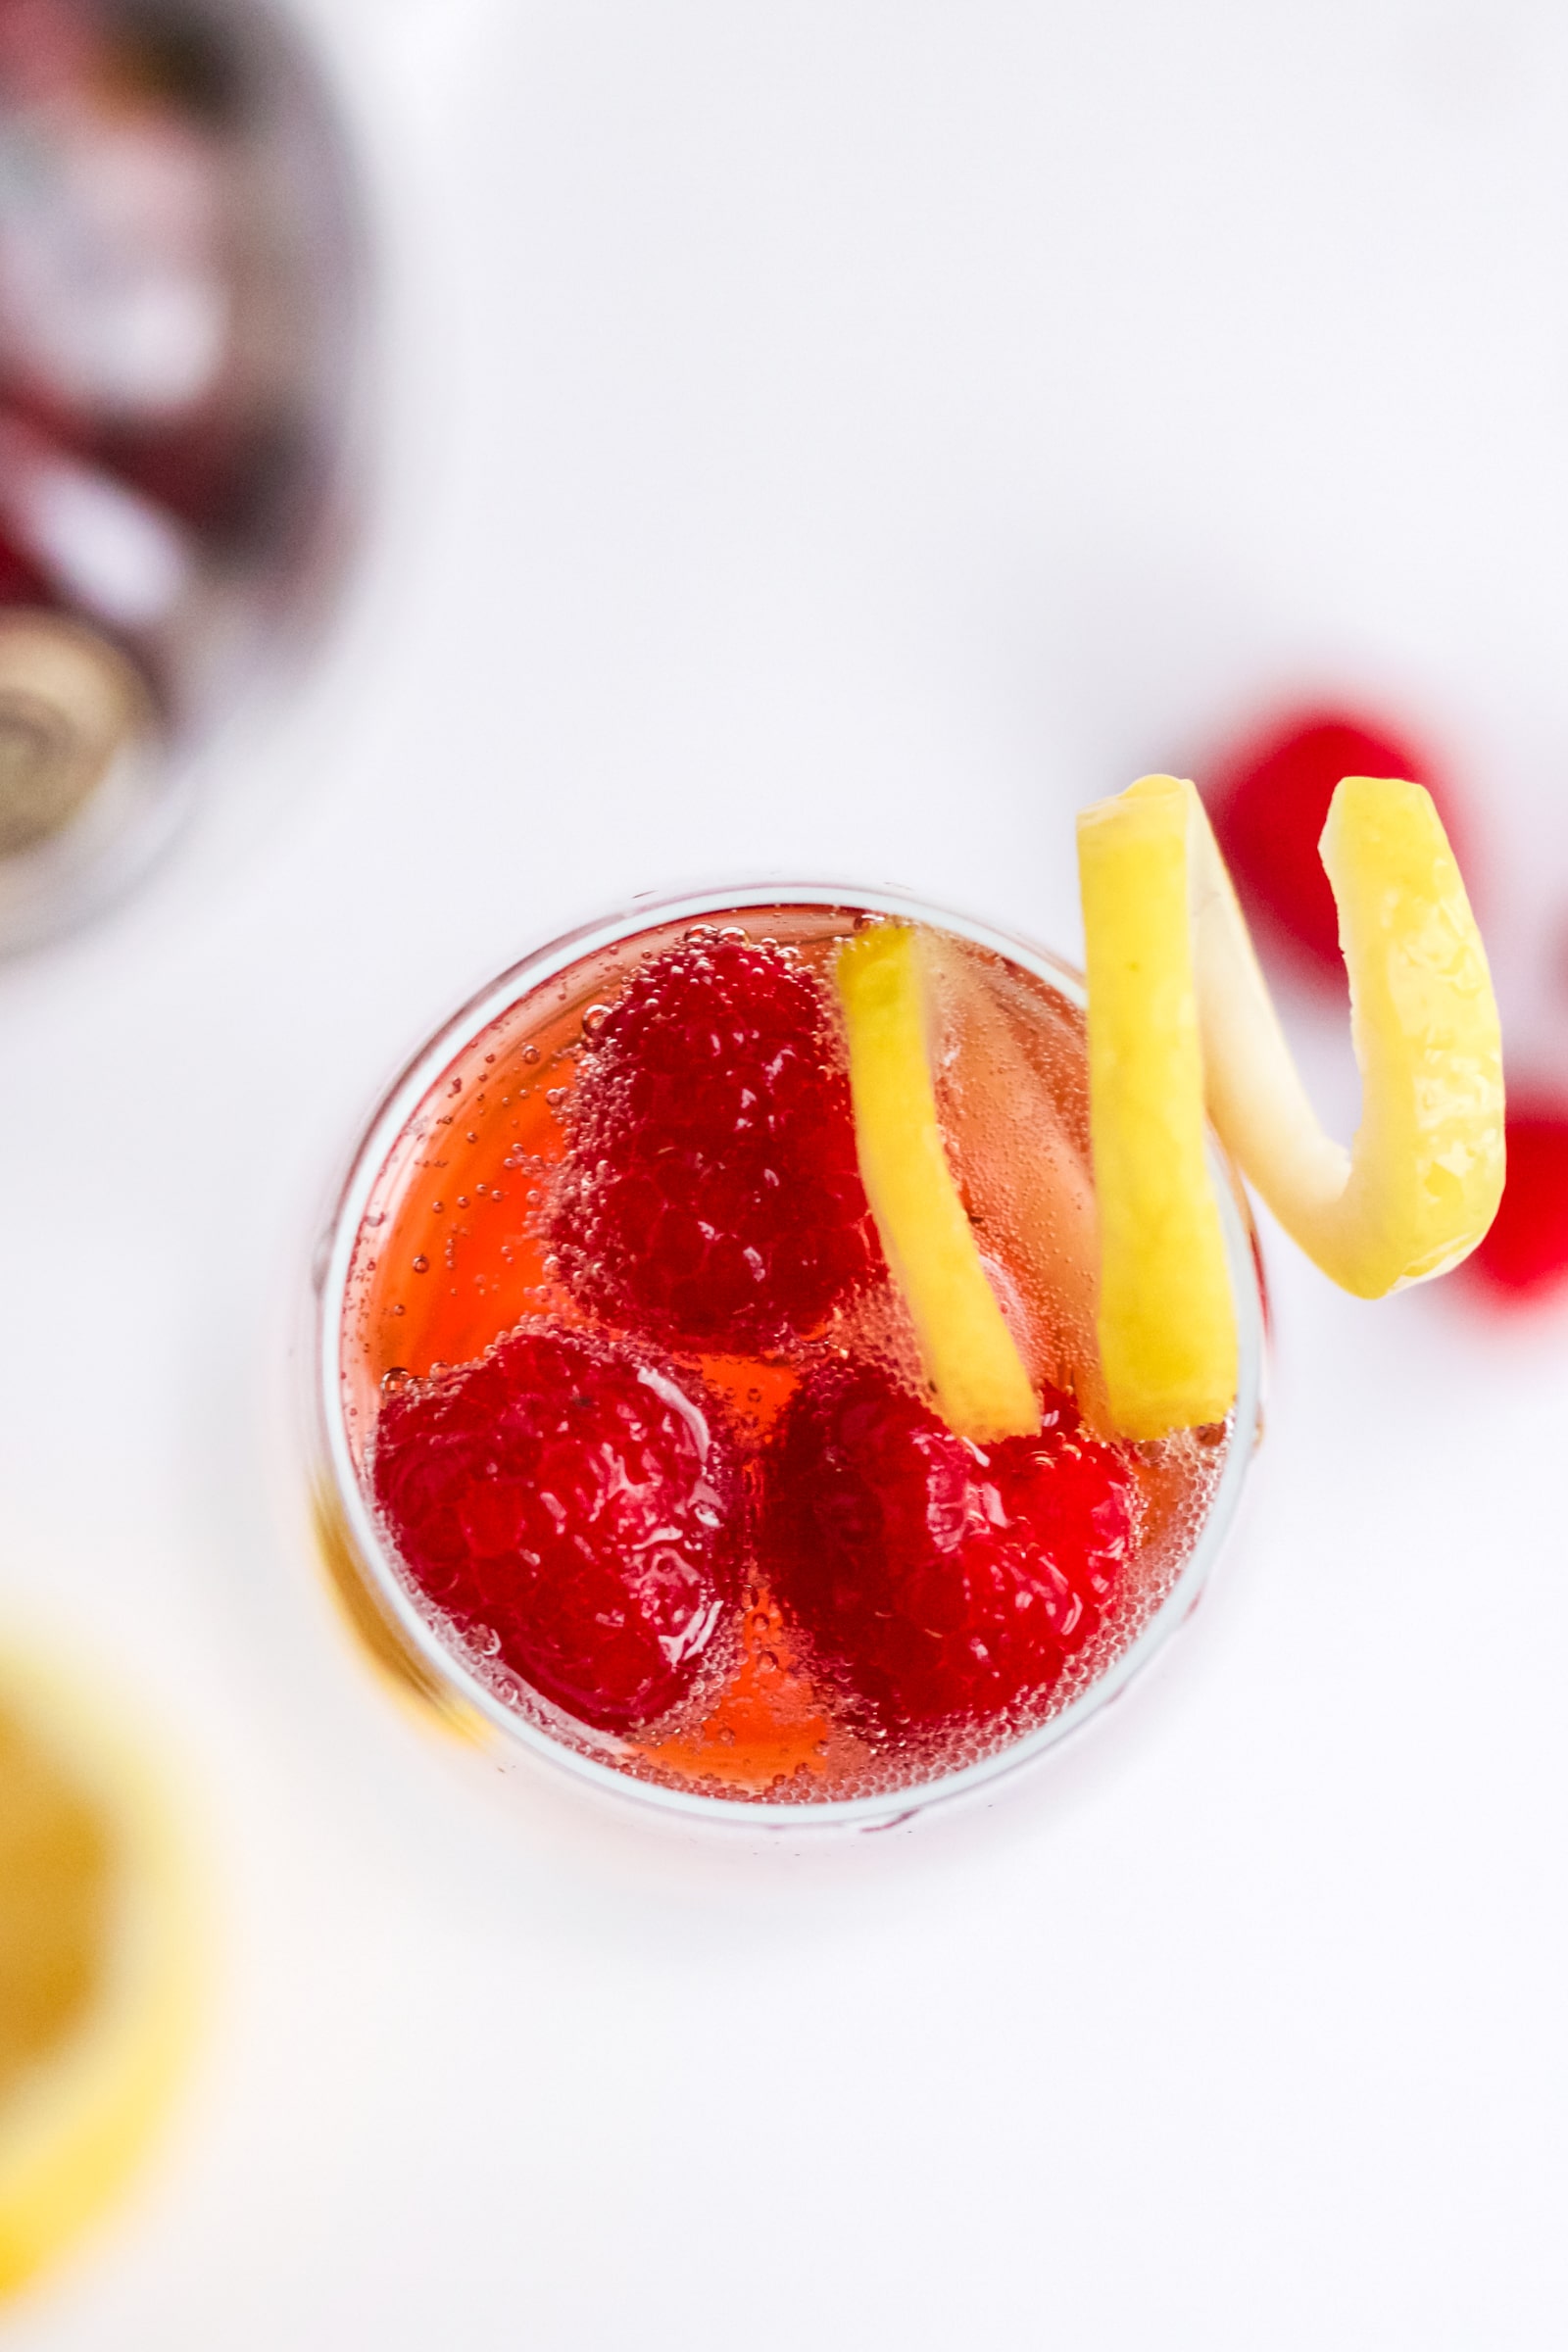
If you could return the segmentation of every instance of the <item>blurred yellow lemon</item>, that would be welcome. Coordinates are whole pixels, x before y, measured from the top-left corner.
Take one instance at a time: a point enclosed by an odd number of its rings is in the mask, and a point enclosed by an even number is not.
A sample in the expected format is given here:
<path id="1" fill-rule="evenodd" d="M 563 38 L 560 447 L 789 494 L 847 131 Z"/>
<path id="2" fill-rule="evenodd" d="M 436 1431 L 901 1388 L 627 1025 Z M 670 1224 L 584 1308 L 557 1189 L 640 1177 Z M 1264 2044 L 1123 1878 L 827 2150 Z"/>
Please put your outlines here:
<path id="1" fill-rule="evenodd" d="M 195 1906 L 181 1847 L 140 1754 L 109 1721 L 99 1696 L 30 1660 L 0 1652 L 0 2294 L 23 2283 L 67 2244 L 130 2173 L 162 2112 L 187 2043 L 200 1974 Z"/>

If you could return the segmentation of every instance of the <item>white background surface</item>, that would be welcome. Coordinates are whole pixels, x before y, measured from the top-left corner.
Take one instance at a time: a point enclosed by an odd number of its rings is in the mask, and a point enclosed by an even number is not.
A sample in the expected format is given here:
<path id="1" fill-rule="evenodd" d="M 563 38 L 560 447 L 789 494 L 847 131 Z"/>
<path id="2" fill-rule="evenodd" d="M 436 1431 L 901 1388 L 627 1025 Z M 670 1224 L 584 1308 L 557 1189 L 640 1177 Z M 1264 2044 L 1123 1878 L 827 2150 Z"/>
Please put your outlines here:
<path id="1" fill-rule="evenodd" d="M 1483 884 L 1518 1065 L 1568 1074 L 1568 18 L 1547 4 L 1063 0 L 313 0 L 376 212 L 385 321 L 381 471 L 359 576 L 316 667 L 220 765 L 203 822 L 134 904 L 85 937 L 0 973 L 6 1338 L 0 1372 L 0 1570 L 7 1600 L 142 1690 L 204 1813 L 226 1949 L 204 2069 L 152 2176 L 79 2264 L 7 2321 L 25 2352 L 516 2344 L 547 2352 L 749 2347 L 1548 2347 L 1568 2329 L 1565 1449 L 1568 1319 L 1494 1325 L 1441 1291 L 1366 1309 L 1272 1246 L 1279 1345 L 1269 1445 L 1244 1532 L 1163 1672 L 1053 1769 L 984 1815 L 817 1855 L 687 1848 L 542 1785 L 508 1812 L 402 1724 L 338 1638 L 298 1532 L 284 1358 L 312 1221 L 336 1159 L 388 1070 L 475 982 L 570 918 L 684 877 L 791 868 L 903 881 L 1073 947 L 1072 807 L 1203 749 L 1298 683 L 1365 692 L 1444 744 L 1493 848 Z M 1351 1122 L 1343 1040 L 1306 1029 L 1324 1099 Z"/>

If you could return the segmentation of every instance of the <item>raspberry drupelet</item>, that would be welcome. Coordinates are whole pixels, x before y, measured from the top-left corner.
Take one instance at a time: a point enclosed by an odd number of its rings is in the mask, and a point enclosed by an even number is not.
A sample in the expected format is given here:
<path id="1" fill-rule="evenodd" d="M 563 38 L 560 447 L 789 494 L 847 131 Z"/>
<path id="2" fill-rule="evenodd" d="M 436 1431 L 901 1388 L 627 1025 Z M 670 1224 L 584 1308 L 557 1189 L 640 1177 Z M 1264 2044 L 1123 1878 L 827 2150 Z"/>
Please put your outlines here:
<path id="1" fill-rule="evenodd" d="M 593 1312 L 667 1345 L 718 1351 L 765 1352 L 808 1332 L 881 1269 L 881 1254 L 859 1176 L 847 1079 L 829 1003 L 815 975 L 788 949 L 708 932 L 648 958 L 588 1042 L 570 1108 L 571 1144 L 550 1226 L 552 1245 L 576 1298 Z"/>
<path id="2" fill-rule="evenodd" d="M 1048 1395 L 1042 1434 L 980 1446 L 954 1435 L 934 1412 L 875 1364 L 832 1362 L 811 1374 L 791 1401 L 766 1450 L 760 1537 L 765 1569 L 782 1607 L 867 1727 L 883 1736 L 976 1729 L 1045 1699 L 1117 1604 L 1135 1549 L 1134 1482 L 1123 1451 L 1085 1433 L 1069 1400 Z"/>
<path id="3" fill-rule="evenodd" d="M 595 1728 L 617 1733 L 641 1727 L 664 1714 L 692 1690 L 739 1594 L 743 1515 L 741 1471 L 723 1421 L 697 1383 L 621 1341 L 541 1324 L 516 1330 L 471 1367 L 391 1393 L 382 1406 L 372 1466 L 376 1502 L 410 1574 L 473 1646 L 494 1655 L 544 1695 Z"/>

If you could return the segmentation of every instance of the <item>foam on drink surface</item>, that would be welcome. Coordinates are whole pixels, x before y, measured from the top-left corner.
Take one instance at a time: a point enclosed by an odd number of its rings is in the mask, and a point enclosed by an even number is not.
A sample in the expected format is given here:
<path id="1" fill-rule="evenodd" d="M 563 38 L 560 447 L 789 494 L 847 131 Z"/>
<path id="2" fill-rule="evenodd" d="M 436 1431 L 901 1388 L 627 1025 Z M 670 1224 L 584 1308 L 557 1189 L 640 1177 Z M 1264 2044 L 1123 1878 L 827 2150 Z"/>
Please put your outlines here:
<path id="1" fill-rule="evenodd" d="M 706 933 L 779 943 L 828 986 L 836 947 L 866 919 L 855 909 L 781 906 L 711 917 L 710 925 L 663 924 L 595 953 L 527 994 L 456 1054 L 397 1141 L 375 1183 L 355 1249 L 344 1307 L 344 1409 L 357 1467 L 368 1494 L 382 1396 L 471 1364 L 525 1320 L 577 1328 L 591 1321 L 551 1251 L 550 1217 L 571 1140 L 571 1103 L 584 1050 L 643 960 Z M 1168 1595 L 1207 1516 L 1231 1438 L 1229 1425 L 1122 1448 L 1136 1496 L 1134 1556 L 1116 1606 L 1045 1695 L 1013 1712 L 933 1734 L 876 1734 L 792 1629 L 760 1572 L 751 1573 L 688 1697 L 670 1717 L 631 1737 L 599 1732 L 545 1699 L 495 1654 L 495 1641 L 441 1610 L 402 1568 L 409 1596 L 466 1671 L 518 1715 L 566 1745 L 640 1779 L 725 1798 L 811 1803 L 910 1788 L 996 1751 L 1061 1711 L 1123 1654 Z M 985 1262 L 1033 1377 L 1074 1395 L 1089 1429 L 1103 1428 L 1094 1337 L 1094 1238 L 1083 1016 L 1039 975 L 950 934 L 930 933 L 933 1056 L 943 1128 Z M 919 1393 L 919 1352 L 898 1294 L 885 1282 L 849 1299 L 804 1340 L 760 1355 L 667 1350 L 678 1367 L 697 1376 L 753 1450 L 764 1440 L 811 1365 L 834 1353 L 879 1364 Z"/>

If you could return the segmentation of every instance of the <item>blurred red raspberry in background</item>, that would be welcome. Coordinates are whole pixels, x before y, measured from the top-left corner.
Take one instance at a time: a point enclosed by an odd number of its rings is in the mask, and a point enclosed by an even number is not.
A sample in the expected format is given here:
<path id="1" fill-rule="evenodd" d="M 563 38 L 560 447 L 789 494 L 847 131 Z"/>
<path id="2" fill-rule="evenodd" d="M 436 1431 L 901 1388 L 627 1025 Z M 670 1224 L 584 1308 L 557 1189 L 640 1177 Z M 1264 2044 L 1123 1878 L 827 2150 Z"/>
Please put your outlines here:
<path id="1" fill-rule="evenodd" d="M 1462 1270 L 1471 1285 L 1485 1289 L 1500 1303 L 1533 1304 L 1568 1280 L 1568 1101 L 1527 1097 L 1509 1107 L 1506 1125 L 1507 1179 L 1497 1215 L 1491 1229 Z"/>
<path id="2" fill-rule="evenodd" d="M 1399 776 L 1425 785 L 1431 792 L 1462 866 L 1468 866 L 1463 826 L 1456 823 L 1451 790 L 1438 778 L 1429 758 L 1408 741 L 1362 716 L 1324 706 L 1297 710 L 1244 739 L 1200 782 L 1214 828 L 1261 950 L 1278 949 L 1300 976 L 1344 986 L 1335 902 L 1317 848 L 1333 792 L 1345 775 Z"/>

